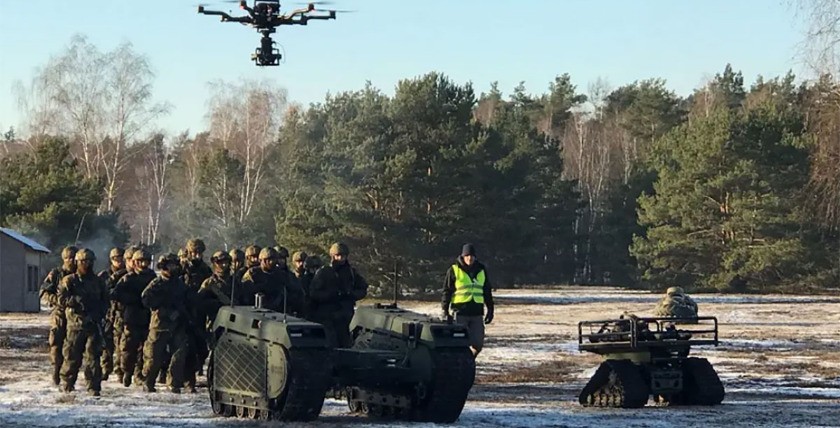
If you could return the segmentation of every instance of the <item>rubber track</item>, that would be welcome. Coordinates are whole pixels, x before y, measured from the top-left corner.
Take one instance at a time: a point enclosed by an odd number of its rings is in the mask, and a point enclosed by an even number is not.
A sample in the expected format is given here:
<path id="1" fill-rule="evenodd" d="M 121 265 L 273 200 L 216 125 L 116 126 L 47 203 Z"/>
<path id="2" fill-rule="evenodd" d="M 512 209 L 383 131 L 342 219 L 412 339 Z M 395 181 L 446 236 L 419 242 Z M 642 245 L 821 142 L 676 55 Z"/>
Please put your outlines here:
<path id="1" fill-rule="evenodd" d="M 468 349 L 455 349 L 449 350 L 439 349 L 431 351 L 434 368 L 433 380 L 428 391 L 429 396 L 414 408 L 410 419 L 422 422 L 447 423 L 453 423 L 459 418 L 467 399 L 475 378 L 476 361 Z"/>
<path id="2" fill-rule="evenodd" d="M 646 406 L 649 396 L 649 389 L 641 373 L 640 368 L 629 360 L 609 360 L 602 363 L 580 394 L 579 401 L 583 406 L 604 407 L 639 408 Z"/>
<path id="3" fill-rule="evenodd" d="M 279 399 L 270 401 L 277 404 L 271 411 L 270 419 L 285 421 L 311 421 L 316 419 L 321 411 L 330 382 L 329 355 L 328 351 L 324 349 L 293 349 L 286 352 L 291 372 L 288 377 L 286 389 Z"/>
<path id="4" fill-rule="evenodd" d="M 723 401 L 725 394 L 724 387 L 717 373 L 707 359 L 692 357 L 686 359 L 683 364 L 683 370 L 684 384 L 682 397 L 684 404 L 691 405 L 718 405 Z"/>

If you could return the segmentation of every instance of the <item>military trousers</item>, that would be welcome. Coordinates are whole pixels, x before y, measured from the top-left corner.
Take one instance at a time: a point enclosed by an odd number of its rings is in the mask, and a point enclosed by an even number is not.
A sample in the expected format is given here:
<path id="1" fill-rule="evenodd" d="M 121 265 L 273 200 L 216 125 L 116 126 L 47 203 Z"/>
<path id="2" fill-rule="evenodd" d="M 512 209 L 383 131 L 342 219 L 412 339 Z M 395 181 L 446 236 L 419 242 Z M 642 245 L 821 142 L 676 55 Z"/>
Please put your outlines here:
<path id="1" fill-rule="evenodd" d="M 87 390 L 92 391 L 100 391 L 102 374 L 100 362 L 102 347 L 102 337 L 98 328 L 94 326 L 87 325 L 82 327 L 68 328 L 63 350 L 63 362 L 61 370 L 61 377 L 64 383 L 65 392 L 73 390 L 81 367 L 84 363 L 84 370 L 87 380 Z"/>
<path id="2" fill-rule="evenodd" d="M 121 362 L 120 366 L 123 373 L 123 381 L 126 386 L 130 385 L 132 375 L 141 379 L 144 366 L 143 360 L 144 358 L 144 344 L 147 340 L 148 330 L 146 326 L 139 326 L 125 325 L 123 330 L 121 342 L 120 355 Z"/>
<path id="3" fill-rule="evenodd" d="M 165 330 L 151 329 L 144 346 L 144 368 L 143 373 L 147 388 L 152 389 L 161 370 L 167 370 L 164 366 L 168 349 L 171 356 L 168 369 L 170 386 L 180 388 L 184 385 L 184 372 L 187 355 L 189 351 L 188 342 L 189 338 L 183 327 L 171 330 Z"/>
<path id="4" fill-rule="evenodd" d="M 50 319 L 49 344 L 49 352 L 51 361 L 53 368 L 53 380 L 54 384 L 58 385 L 60 381 L 60 374 L 64 359 L 63 354 L 63 350 L 66 334 L 66 319 L 63 314 L 54 309 Z"/>

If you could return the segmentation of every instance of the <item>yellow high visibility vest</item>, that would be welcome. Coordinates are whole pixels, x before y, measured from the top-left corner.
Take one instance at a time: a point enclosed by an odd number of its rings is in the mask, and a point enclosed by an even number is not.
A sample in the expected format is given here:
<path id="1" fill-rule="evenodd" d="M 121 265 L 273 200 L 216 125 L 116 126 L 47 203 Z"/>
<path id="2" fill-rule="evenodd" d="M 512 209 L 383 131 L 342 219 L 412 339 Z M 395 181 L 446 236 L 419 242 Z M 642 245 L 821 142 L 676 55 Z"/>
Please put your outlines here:
<path id="1" fill-rule="evenodd" d="M 455 277 L 455 291 L 452 302 L 454 304 L 461 304 L 473 301 L 480 304 L 484 303 L 483 289 L 485 282 L 485 273 L 482 269 L 478 274 L 475 279 L 471 278 L 465 271 L 460 268 L 458 264 L 453 264 L 452 267 Z"/>

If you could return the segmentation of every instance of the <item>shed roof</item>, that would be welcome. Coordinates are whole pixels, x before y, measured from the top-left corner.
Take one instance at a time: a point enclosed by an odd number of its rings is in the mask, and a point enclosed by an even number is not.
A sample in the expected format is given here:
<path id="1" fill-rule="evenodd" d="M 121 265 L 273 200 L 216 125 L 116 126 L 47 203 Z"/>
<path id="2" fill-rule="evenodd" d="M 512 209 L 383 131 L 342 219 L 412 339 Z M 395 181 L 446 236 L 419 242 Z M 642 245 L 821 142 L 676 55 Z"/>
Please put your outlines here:
<path id="1" fill-rule="evenodd" d="M 47 248 L 35 241 L 11 229 L 5 228 L 0 227 L 0 232 L 20 242 L 35 251 L 46 253 L 51 253 Z"/>

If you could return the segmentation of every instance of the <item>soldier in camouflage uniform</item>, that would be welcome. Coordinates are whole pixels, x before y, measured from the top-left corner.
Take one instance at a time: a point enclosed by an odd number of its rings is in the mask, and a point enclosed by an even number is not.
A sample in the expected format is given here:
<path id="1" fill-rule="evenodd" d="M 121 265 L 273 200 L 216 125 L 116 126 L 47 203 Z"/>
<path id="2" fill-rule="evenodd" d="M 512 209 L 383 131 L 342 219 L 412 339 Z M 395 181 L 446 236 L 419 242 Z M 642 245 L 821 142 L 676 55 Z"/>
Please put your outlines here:
<path id="1" fill-rule="evenodd" d="M 58 386 L 60 382 L 60 373 L 63 363 L 63 346 L 66 335 L 66 321 L 64 307 L 60 305 L 58 298 L 58 287 L 63 277 L 74 273 L 76 269 L 75 258 L 78 248 L 69 245 L 62 250 L 61 255 L 63 262 L 62 266 L 55 268 L 48 273 L 40 289 L 40 298 L 51 307 L 49 341 L 50 357 L 53 368 L 53 373 L 52 377 L 54 385 Z"/>
<path id="2" fill-rule="evenodd" d="M 115 302 L 111 301 L 106 316 L 103 331 L 103 348 L 101 364 L 102 368 L 102 380 L 107 380 L 114 367 L 114 353 L 115 349 L 114 326 L 114 320 Z M 102 271 L 97 275 L 105 282 L 109 295 L 119 278 L 126 273 L 124 257 L 124 249 L 117 247 L 111 249 L 109 255 L 110 265 L 108 269 Z"/>
<path id="3" fill-rule="evenodd" d="M 259 258 L 262 248 L 256 245 L 250 245 L 245 249 L 246 265 L 246 271 L 249 269 L 260 266 L 260 258 Z"/>
<path id="4" fill-rule="evenodd" d="M 310 301 L 312 305 L 309 319 L 324 326 L 328 339 L 332 346 L 345 348 L 353 345 L 349 330 L 349 325 L 354 314 L 356 302 L 364 298 L 367 294 L 368 285 L 363 277 L 348 261 L 349 251 L 348 246 L 342 243 L 334 243 L 330 249 L 331 264 L 316 271 L 309 287 Z"/>
<path id="5" fill-rule="evenodd" d="M 274 246 L 275 250 L 277 251 L 278 257 L 278 267 L 285 270 L 289 271 L 288 261 L 289 257 L 289 251 L 286 247 L 280 246 Z"/>
<path id="6" fill-rule="evenodd" d="M 143 357 L 142 350 L 147 337 L 150 319 L 150 310 L 144 306 L 142 299 L 142 292 L 156 276 L 154 272 L 149 267 L 151 256 L 146 250 L 138 249 L 132 253 L 133 270 L 119 280 L 111 294 L 112 299 L 120 303 L 123 308 L 123 330 L 120 351 L 121 366 L 123 371 L 122 381 L 124 386 L 129 387 L 133 381 L 138 384 L 142 382 Z"/>
<path id="7" fill-rule="evenodd" d="M 230 270 L 231 274 L 237 281 L 241 281 L 242 277 L 247 270 L 246 264 L 247 262 L 245 252 L 237 248 L 230 250 L 229 255 L 231 259 L 230 262 Z"/>
<path id="8" fill-rule="evenodd" d="M 186 307 L 188 296 L 188 290 L 182 279 L 181 263 L 173 253 L 159 258 L 157 265 L 160 273 L 141 294 L 144 305 L 152 310 L 149 334 L 144 347 L 144 372 L 145 382 L 144 391 L 155 392 L 155 382 L 166 358 L 168 347 L 171 357 L 169 368 L 170 390 L 179 394 L 184 383 L 184 369 L 189 340 L 187 332 L 191 325 L 190 315 Z"/>
<path id="9" fill-rule="evenodd" d="M 658 302 L 654 312 L 656 316 L 664 317 L 695 318 L 698 316 L 698 308 L 696 302 L 689 296 L 685 292 L 681 287 L 671 287 L 666 290 L 665 296 Z"/>
<path id="10" fill-rule="evenodd" d="M 204 332 L 204 317 L 199 308 L 195 307 L 188 307 L 193 318 L 191 324 L 197 327 L 188 332 L 191 341 L 189 354 L 187 360 L 185 373 L 192 393 L 195 389 L 196 381 L 196 374 L 203 375 L 203 367 L 209 352 Z M 196 301 L 197 293 L 206 279 L 212 276 L 212 269 L 203 261 L 203 254 L 207 248 L 201 239 L 191 239 L 187 242 L 186 249 L 187 262 L 183 263 L 184 281 L 191 295 L 191 301 Z"/>
<path id="11" fill-rule="evenodd" d="M 263 294 L 263 307 L 280 312 L 285 312 L 292 315 L 302 313 L 304 300 L 303 292 L 299 284 L 291 273 L 278 267 L 278 257 L 277 252 L 274 248 L 268 247 L 260 251 L 260 266 L 249 269 L 242 278 L 242 288 L 248 292 L 243 296 L 244 304 L 255 304 L 255 294 L 259 293 Z"/>
<path id="12" fill-rule="evenodd" d="M 100 361 L 103 344 L 102 329 L 106 313 L 109 307 L 109 299 L 105 282 L 92 271 L 96 255 L 89 249 L 82 249 L 75 254 L 77 269 L 75 273 L 63 277 L 58 288 L 58 300 L 65 309 L 67 325 L 67 334 L 63 350 L 64 361 L 60 372 L 63 382 L 62 391 L 73 392 L 80 367 L 85 362 L 85 371 L 88 379 L 87 390 L 93 396 L 100 396 L 102 374 Z"/>
<path id="13" fill-rule="evenodd" d="M 222 251 L 217 251 L 211 258 L 211 263 L 213 267 L 213 275 L 204 281 L 198 293 L 198 299 L 200 310 L 204 314 L 206 330 L 210 331 L 218 310 L 223 306 L 228 306 L 241 295 L 241 290 L 238 290 L 240 295 L 234 295 L 234 279 L 231 274 L 230 263 L 231 259 L 230 255 Z"/>
<path id="14" fill-rule="evenodd" d="M 135 270 L 135 264 L 133 258 L 133 254 L 141 249 L 137 246 L 132 245 L 126 249 L 124 253 L 125 269 L 113 284 L 109 291 L 111 298 L 111 302 L 113 309 L 112 317 L 113 321 L 115 360 L 114 364 L 115 366 L 114 373 L 117 377 L 117 381 L 122 383 L 124 378 L 124 374 L 121 361 L 122 339 L 123 333 L 125 329 L 124 320 L 124 309 L 123 304 L 113 299 L 113 289 L 122 277 Z"/>

